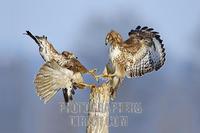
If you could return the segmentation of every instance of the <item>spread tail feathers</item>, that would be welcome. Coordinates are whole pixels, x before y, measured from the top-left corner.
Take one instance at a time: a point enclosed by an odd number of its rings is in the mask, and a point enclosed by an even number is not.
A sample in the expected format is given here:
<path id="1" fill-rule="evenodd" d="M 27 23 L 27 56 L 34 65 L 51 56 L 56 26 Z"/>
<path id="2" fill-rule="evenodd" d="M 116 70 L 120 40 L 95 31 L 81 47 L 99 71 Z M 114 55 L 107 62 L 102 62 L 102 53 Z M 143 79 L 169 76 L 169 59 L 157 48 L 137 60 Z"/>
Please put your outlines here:
<path id="1" fill-rule="evenodd" d="M 34 81 L 38 97 L 39 95 L 42 101 L 43 99 L 44 103 L 46 103 L 51 99 L 52 99 L 57 92 L 61 89 L 63 89 L 63 91 L 65 99 L 72 99 L 72 94 L 74 94 L 72 90 L 73 90 L 73 87 L 71 77 L 73 76 L 73 72 L 67 69 L 63 68 L 57 64 L 55 60 L 52 60 L 52 61 L 45 63 L 40 69 L 37 75 L 36 76 L 35 81 Z M 66 100 L 64 101 L 68 101 L 70 100 Z M 64 93 L 65 92 L 67 93 Z"/>

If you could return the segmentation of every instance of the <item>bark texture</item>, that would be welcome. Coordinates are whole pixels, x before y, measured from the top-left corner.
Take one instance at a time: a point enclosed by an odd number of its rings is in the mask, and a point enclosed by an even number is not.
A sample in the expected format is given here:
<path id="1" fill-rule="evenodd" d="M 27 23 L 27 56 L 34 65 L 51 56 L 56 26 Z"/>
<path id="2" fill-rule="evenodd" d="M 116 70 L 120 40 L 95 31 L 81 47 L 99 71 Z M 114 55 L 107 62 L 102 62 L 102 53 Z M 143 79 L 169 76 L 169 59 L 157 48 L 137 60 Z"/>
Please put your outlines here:
<path id="1" fill-rule="evenodd" d="M 109 83 L 104 83 L 99 87 L 97 87 L 91 90 L 89 102 L 88 122 L 87 129 L 87 133 L 109 133 L 109 111 L 110 93 L 110 87 Z"/>

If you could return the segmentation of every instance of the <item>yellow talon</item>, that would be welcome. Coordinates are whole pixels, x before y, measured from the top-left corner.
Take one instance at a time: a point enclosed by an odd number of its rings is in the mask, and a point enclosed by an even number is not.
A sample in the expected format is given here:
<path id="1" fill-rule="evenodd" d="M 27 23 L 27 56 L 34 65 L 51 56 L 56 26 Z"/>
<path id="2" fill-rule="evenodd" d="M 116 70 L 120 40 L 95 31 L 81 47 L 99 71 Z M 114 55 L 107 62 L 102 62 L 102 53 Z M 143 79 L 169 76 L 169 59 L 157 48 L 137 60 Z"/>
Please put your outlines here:
<path id="1" fill-rule="evenodd" d="M 96 74 L 97 69 L 91 69 L 93 70 L 89 70 L 88 73 L 92 75 L 95 79 L 97 82 L 99 79 L 99 78 Z"/>

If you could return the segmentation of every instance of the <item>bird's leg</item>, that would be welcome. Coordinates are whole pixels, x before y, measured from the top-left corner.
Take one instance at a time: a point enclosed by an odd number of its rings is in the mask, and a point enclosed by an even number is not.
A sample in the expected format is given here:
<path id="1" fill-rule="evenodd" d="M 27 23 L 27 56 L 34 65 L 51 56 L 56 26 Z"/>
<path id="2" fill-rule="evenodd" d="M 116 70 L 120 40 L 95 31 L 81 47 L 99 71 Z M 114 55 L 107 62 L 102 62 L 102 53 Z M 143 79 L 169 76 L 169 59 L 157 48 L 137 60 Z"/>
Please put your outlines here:
<path id="1" fill-rule="evenodd" d="M 96 76 L 96 78 L 99 78 L 97 79 L 102 78 L 106 78 L 110 80 L 115 76 L 116 76 L 116 74 L 112 72 L 112 71 L 109 66 L 109 64 L 107 64 L 102 74 Z"/>
<path id="2" fill-rule="evenodd" d="M 104 78 L 111 79 L 116 75 L 114 74 L 106 74 L 105 73 L 95 76 L 99 79 L 100 78 Z"/>
<path id="3" fill-rule="evenodd" d="M 81 89 L 86 88 L 92 89 L 96 87 L 94 84 L 89 84 L 82 82 L 78 82 L 80 83 L 74 83 L 75 85 L 76 86 Z"/>
<path id="4" fill-rule="evenodd" d="M 99 78 L 97 79 L 102 78 L 106 78 L 110 80 L 112 80 L 115 75 L 116 77 L 116 71 L 114 71 L 114 69 L 109 62 L 107 65 L 106 63 L 106 67 L 105 67 L 103 72 L 102 73 L 102 74 L 96 76 L 96 78 Z"/>

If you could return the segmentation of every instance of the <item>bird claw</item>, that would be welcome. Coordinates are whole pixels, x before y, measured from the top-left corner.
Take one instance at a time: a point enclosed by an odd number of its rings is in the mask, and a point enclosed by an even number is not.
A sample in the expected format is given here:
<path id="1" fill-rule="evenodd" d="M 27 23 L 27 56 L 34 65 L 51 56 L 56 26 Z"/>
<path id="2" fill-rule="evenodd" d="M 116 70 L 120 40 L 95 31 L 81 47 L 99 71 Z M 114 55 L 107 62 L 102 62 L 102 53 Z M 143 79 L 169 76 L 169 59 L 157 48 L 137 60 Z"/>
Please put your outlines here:
<path id="1" fill-rule="evenodd" d="M 94 73 L 94 75 L 96 71 L 97 73 L 97 69 L 95 68 L 90 70 L 89 69 L 89 73 Z"/>
<path id="2" fill-rule="evenodd" d="M 109 79 L 110 81 L 113 77 L 113 75 L 107 74 L 102 74 L 97 76 L 99 80 L 99 78 L 105 79 Z"/>
<path id="3" fill-rule="evenodd" d="M 95 78 L 95 79 L 99 84 L 99 79 L 102 78 L 98 75 L 97 75 L 93 77 Z"/>
<path id="4" fill-rule="evenodd" d="M 99 81 L 99 77 L 96 75 L 97 69 L 96 68 L 88 71 L 93 77 L 94 77 L 96 81 Z"/>

